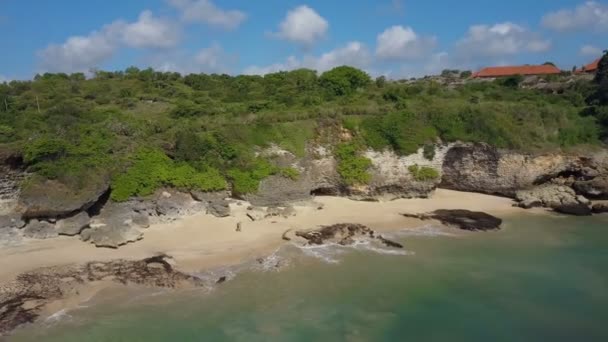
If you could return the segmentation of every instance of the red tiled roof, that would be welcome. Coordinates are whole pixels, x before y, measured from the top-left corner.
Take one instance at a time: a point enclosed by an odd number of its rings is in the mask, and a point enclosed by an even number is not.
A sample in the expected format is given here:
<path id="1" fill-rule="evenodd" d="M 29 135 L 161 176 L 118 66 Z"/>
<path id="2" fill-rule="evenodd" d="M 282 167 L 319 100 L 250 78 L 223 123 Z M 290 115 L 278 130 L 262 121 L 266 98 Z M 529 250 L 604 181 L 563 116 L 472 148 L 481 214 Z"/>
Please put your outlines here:
<path id="1" fill-rule="evenodd" d="M 527 65 L 525 66 L 515 66 L 493 67 L 488 67 L 481 70 L 473 75 L 473 77 L 499 77 L 519 75 L 537 75 L 558 74 L 562 71 L 553 65 Z"/>
<path id="2" fill-rule="evenodd" d="M 576 71 L 580 73 L 587 72 L 593 72 L 597 71 L 599 63 L 599 62 L 601 59 L 600 57 L 593 62 L 584 66 L 583 69 L 579 69 Z"/>

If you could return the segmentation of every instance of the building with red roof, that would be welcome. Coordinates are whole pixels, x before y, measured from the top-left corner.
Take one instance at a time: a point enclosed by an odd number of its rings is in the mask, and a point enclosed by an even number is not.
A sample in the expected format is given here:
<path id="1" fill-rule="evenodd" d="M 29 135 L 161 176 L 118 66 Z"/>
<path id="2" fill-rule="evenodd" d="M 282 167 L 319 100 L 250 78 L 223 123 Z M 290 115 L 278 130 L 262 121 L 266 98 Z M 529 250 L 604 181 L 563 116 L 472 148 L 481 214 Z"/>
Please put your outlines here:
<path id="1" fill-rule="evenodd" d="M 593 62 L 584 66 L 580 69 L 576 70 L 576 73 L 596 73 L 598 69 L 599 62 L 601 59 L 600 57 Z"/>
<path id="2" fill-rule="evenodd" d="M 536 65 L 514 66 L 490 67 L 484 68 L 477 72 L 473 74 L 473 78 L 492 78 L 505 77 L 519 75 L 527 76 L 534 75 L 547 75 L 560 74 L 561 70 L 555 66 L 550 64 L 543 65 Z"/>

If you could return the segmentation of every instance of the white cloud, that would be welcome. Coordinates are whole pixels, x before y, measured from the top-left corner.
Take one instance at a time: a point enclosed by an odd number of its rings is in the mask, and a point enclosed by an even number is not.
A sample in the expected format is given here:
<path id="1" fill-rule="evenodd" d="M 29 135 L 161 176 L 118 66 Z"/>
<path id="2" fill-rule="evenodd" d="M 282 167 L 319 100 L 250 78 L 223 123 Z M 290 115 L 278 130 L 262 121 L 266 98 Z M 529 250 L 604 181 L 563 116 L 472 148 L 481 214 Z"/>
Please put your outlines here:
<path id="1" fill-rule="evenodd" d="M 544 27 L 560 32 L 589 30 L 598 31 L 608 31 L 608 5 L 599 3 L 594 1 L 588 1 L 572 9 L 563 9 L 555 12 L 549 13 L 543 17 L 542 22 Z"/>
<path id="2" fill-rule="evenodd" d="M 119 28 L 122 29 L 122 39 L 125 45 L 137 48 L 167 48 L 175 46 L 179 42 L 180 34 L 178 27 L 168 20 L 154 17 L 151 11 L 146 10 L 142 12 L 136 22 L 129 24 L 118 24 Z"/>
<path id="3" fill-rule="evenodd" d="M 146 63 L 155 69 L 166 72 L 178 72 L 182 74 L 199 73 L 230 73 L 232 66 L 237 60 L 237 56 L 227 53 L 219 44 L 215 43 L 208 47 L 200 50 L 194 54 L 185 53 L 184 51 L 164 51 L 147 57 Z"/>
<path id="4" fill-rule="evenodd" d="M 9 82 L 9 79 L 3 75 L 0 75 L 0 83 Z"/>
<path id="5" fill-rule="evenodd" d="M 244 74 L 264 74 L 281 71 L 287 71 L 302 68 L 308 68 L 322 72 L 326 71 L 338 66 L 347 65 L 364 69 L 370 66 L 372 61 L 371 54 L 365 45 L 355 41 L 323 54 L 320 56 L 306 56 L 301 59 L 291 55 L 284 63 L 278 63 L 266 66 L 250 66 L 244 70 Z"/>
<path id="6" fill-rule="evenodd" d="M 602 55 L 603 50 L 600 48 L 590 45 L 585 45 L 581 47 L 580 51 L 580 55 L 585 56 L 598 57 Z"/>
<path id="7" fill-rule="evenodd" d="M 37 53 L 43 71 L 60 72 L 77 72 L 86 71 L 101 64 L 113 56 L 120 47 L 145 48 L 167 48 L 175 46 L 179 42 L 180 36 L 179 28 L 169 21 L 164 19 L 154 17 L 152 13 L 146 10 L 141 13 L 137 21 L 130 23 L 119 20 L 105 26 L 100 30 L 91 32 L 89 35 L 69 37 L 63 44 L 51 44 Z"/>
<path id="8" fill-rule="evenodd" d="M 178 9 L 181 13 L 183 20 L 187 22 L 201 22 L 216 27 L 230 30 L 238 28 L 246 19 L 247 15 L 243 12 L 236 10 L 225 10 L 218 7 L 210 0 L 168 0 L 169 4 Z"/>
<path id="9" fill-rule="evenodd" d="M 456 43 L 456 51 L 458 55 L 465 58 L 484 57 L 502 57 L 515 55 L 524 52 L 530 52 L 534 53 L 545 52 L 551 48 L 551 42 L 541 38 L 538 34 L 518 25 L 508 22 L 491 25 L 476 25 L 470 27 L 465 37 L 460 40 Z"/>
<path id="10" fill-rule="evenodd" d="M 376 55 L 383 59 L 403 60 L 404 59 L 417 59 L 425 57 L 436 47 L 436 37 L 421 37 L 417 35 L 411 27 L 394 26 L 387 29 L 377 37 L 377 42 Z"/>
<path id="11" fill-rule="evenodd" d="M 276 33 L 276 36 L 282 39 L 300 44 L 306 46 L 310 46 L 321 39 L 325 37 L 330 24 L 313 9 L 304 5 L 289 11 L 286 16 L 279 26 L 279 32 Z"/>
<path id="12" fill-rule="evenodd" d="M 112 56 L 115 52 L 117 48 L 117 44 L 104 32 L 99 32 L 95 31 L 87 36 L 74 36 L 69 38 L 62 44 L 52 44 L 37 53 L 40 60 L 42 68 L 47 71 L 58 72 L 67 72 L 86 71 L 91 68 L 97 66 Z"/>

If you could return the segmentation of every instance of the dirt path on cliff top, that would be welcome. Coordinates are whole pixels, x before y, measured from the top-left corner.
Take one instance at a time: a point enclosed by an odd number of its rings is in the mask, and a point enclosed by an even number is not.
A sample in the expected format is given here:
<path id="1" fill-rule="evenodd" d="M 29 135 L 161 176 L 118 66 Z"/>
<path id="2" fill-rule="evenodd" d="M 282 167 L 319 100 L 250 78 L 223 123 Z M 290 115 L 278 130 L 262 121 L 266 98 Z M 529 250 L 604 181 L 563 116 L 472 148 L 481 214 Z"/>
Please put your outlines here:
<path id="1" fill-rule="evenodd" d="M 246 215 L 247 204 L 232 205 L 232 217 L 218 218 L 204 214 L 187 217 L 171 223 L 154 225 L 144 231 L 143 240 L 115 249 L 97 248 L 74 237 L 63 237 L 46 240 L 25 240 L 22 244 L 0 249 L 0 282 L 9 280 L 21 273 L 43 267 L 76 264 L 92 261 L 107 261 L 119 259 L 139 260 L 161 252 L 173 257 L 179 269 L 187 271 L 196 271 L 208 268 L 231 265 L 269 254 L 283 243 L 281 236 L 288 229 L 311 229 L 319 226 L 340 223 L 360 223 L 380 232 L 420 226 L 420 220 L 402 217 L 400 213 L 420 213 L 441 209 L 465 209 L 488 212 L 500 216 L 524 211 L 512 206 L 512 201 L 506 198 L 438 189 L 431 199 L 404 199 L 388 202 L 359 202 L 337 197 L 317 197 L 314 205 L 296 206 L 297 215 L 289 218 L 270 218 L 253 222 Z M 242 222 L 242 232 L 236 232 L 237 222 Z"/>

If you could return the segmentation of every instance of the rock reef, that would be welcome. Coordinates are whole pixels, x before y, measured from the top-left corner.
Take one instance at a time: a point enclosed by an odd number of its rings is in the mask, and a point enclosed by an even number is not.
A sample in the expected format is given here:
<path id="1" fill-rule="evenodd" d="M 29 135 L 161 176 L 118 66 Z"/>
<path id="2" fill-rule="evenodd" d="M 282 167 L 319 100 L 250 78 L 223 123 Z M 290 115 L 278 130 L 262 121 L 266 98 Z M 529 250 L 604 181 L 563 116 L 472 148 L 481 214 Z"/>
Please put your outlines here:
<path id="1" fill-rule="evenodd" d="M 92 262 L 82 265 L 47 268 L 37 270 L 19 275 L 15 280 L 0 287 L 0 335 L 8 333 L 19 325 L 34 322 L 39 316 L 45 306 L 51 302 L 69 297 L 78 293 L 78 288 L 89 283 L 97 281 L 109 281 L 121 284 L 132 284 L 163 288 L 183 288 L 203 286 L 203 282 L 194 276 L 175 270 L 169 262 L 170 257 L 163 255 L 159 255 L 137 261 L 120 260 L 108 262 Z"/>
<path id="2" fill-rule="evenodd" d="M 463 230 L 472 231 L 481 231 L 496 230 L 500 229 L 503 220 L 499 218 L 486 213 L 458 209 L 456 210 L 437 210 L 430 213 L 422 214 L 402 214 L 403 216 L 423 220 L 436 220 L 447 226 L 455 227 Z"/>
<path id="3" fill-rule="evenodd" d="M 354 244 L 357 239 L 374 239 L 379 241 L 385 245 L 392 248 L 404 248 L 401 244 L 384 238 L 368 227 L 360 224 L 343 223 L 322 227 L 316 230 L 296 231 L 295 236 L 302 238 L 310 245 L 321 245 L 334 243 L 345 246 Z M 284 235 L 284 239 L 286 239 L 285 234 Z"/>

